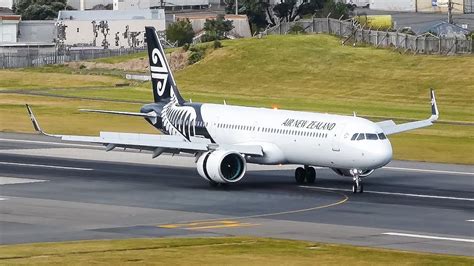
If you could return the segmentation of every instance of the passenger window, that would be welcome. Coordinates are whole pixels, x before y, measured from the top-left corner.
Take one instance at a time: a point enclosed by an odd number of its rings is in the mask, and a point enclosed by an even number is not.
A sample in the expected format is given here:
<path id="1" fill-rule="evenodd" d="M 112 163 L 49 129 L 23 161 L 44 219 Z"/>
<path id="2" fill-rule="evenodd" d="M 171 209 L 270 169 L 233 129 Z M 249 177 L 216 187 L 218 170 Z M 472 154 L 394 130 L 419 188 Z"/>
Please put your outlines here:
<path id="1" fill-rule="evenodd" d="M 364 140 L 365 138 L 365 134 L 362 133 L 361 132 L 357 138 L 358 142 L 360 140 Z"/>
<path id="2" fill-rule="evenodd" d="M 351 141 L 354 141 L 357 137 L 358 133 L 356 133 L 352 136 Z"/>
<path id="3" fill-rule="evenodd" d="M 378 136 L 380 140 L 382 140 L 386 139 L 386 137 L 384 133 L 379 133 Z"/>

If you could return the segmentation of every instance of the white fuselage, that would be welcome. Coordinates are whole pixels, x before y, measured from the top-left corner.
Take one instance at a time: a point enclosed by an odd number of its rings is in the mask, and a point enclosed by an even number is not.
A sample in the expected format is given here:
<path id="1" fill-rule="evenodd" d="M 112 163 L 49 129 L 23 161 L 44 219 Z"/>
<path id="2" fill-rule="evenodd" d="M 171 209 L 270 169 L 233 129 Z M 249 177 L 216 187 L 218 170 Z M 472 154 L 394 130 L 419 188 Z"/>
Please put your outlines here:
<path id="1" fill-rule="evenodd" d="M 390 142 L 385 137 L 381 128 L 369 120 L 357 117 L 306 112 L 234 106 L 229 105 L 203 104 L 201 110 L 202 117 L 211 136 L 216 143 L 220 144 L 244 145 L 255 144 L 263 147 L 264 157 L 246 157 L 247 161 L 251 163 L 268 164 L 298 164 L 329 167 L 333 168 L 350 169 L 354 168 L 366 170 L 379 168 L 390 162 L 392 155 L 392 148 Z M 355 133 L 363 133 L 358 135 L 353 139 Z"/>

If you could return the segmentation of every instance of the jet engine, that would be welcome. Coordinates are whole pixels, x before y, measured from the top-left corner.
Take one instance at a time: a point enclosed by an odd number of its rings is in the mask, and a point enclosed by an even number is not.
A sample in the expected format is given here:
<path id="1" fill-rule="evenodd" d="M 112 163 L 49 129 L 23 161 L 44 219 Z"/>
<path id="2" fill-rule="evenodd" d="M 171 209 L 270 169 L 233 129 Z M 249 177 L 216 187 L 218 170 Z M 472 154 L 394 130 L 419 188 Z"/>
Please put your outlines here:
<path id="1" fill-rule="evenodd" d="M 202 177 L 211 182 L 220 183 L 233 183 L 237 182 L 242 179 L 245 173 L 246 169 L 246 162 L 243 156 L 239 153 L 234 151 L 220 150 L 214 150 L 216 151 L 207 152 L 203 154 L 198 158 L 197 163 L 197 168 L 198 172 Z"/>
<path id="2" fill-rule="evenodd" d="M 352 178 L 352 174 L 351 174 L 349 169 L 344 169 L 334 168 L 330 168 L 339 175 L 342 176 L 351 176 Z M 374 169 L 369 169 L 367 170 L 363 170 L 361 174 L 358 176 L 362 177 L 366 177 L 373 173 L 376 170 Z"/>

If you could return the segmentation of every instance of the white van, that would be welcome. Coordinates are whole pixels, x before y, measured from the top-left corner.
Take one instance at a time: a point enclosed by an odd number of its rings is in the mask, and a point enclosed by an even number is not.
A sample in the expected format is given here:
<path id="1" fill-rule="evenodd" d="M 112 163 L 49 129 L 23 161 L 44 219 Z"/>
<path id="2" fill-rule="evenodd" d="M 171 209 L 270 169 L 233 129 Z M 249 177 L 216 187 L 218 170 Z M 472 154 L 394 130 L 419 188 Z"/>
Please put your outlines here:
<path id="1" fill-rule="evenodd" d="M 370 0 L 346 0 L 346 4 L 351 5 L 353 7 L 366 7 L 368 8 L 370 4 Z"/>

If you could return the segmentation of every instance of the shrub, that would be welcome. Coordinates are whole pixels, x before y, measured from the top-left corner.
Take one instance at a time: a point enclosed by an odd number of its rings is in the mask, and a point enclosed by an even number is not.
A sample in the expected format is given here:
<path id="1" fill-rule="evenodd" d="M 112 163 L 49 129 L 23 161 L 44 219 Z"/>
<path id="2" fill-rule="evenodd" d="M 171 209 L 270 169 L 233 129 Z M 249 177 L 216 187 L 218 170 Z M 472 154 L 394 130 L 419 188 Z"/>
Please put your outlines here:
<path id="1" fill-rule="evenodd" d="M 305 32 L 303 25 L 300 23 L 296 23 L 294 24 L 290 27 L 289 32 L 291 34 L 304 34 Z"/>
<path id="2" fill-rule="evenodd" d="M 194 37 L 194 32 L 191 25 L 190 21 L 186 19 L 187 20 L 181 20 L 171 24 L 167 27 L 166 32 L 166 38 L 171 42 L 177 42 L 178 46 L 182 46 L 188 43 L 188 44 L 193 42 L 192 41 Z"/>
<path id="3" fill-rule="evenodd" d="M 214 49 L 217 49 L 222 47 L 222 43 L 218 40 L 214 40 L 213 45 Z"/>
<path id="4" fill-rule="evenodd" d="M 189 49 L 191 52 L 188 58 L 188 63 L 191 65 L 198 62 L 199 61 L 204 57 L 205 52 L 207 48 L 207 46 L 191 46 Z"/>

